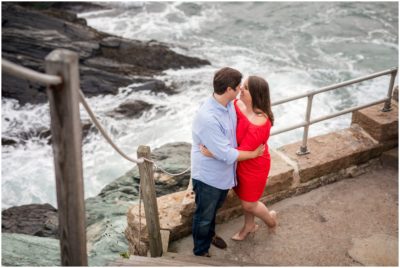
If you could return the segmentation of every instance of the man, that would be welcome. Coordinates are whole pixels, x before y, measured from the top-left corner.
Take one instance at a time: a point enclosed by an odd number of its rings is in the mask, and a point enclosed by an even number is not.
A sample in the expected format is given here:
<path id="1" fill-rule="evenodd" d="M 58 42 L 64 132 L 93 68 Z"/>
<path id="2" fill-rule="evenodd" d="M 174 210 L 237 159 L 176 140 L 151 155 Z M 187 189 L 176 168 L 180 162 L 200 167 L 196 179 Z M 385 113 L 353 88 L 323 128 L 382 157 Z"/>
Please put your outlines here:
<path id="1" fill-rule="evenodd" d="M 226 248 L 226 243 L 220 237 L 215 234 L 215 219 L 217 211 L 222 205 L 230 188 L 236 185 L 236 161 L 240 161 L 253 158 L 263 154 L 265 148 L 262 144 L 254 151 L 238 151 L 236 139 L 236 112 L 232 101 L 235 99 L 239 92 L 239 86 L 243 75 L 238 71 L 229 67 L 225 67 L 215 73 L 213 84 L 214 90 L 213 95 L 204 102 L 196 114 L 192 127 L 192 136 L 193 140 L 191 154 L 191 164 L 193 188 L 195 195 L 196 208 L 193 219 L 192 233 L 194 242 L 194 247 L 193 251 L 194 255 L 210 257 L 209 250 L 211 243 L 220 248 Z M 213 158 L 207 157 L 201 154 L 200 147 L 202 144 L 213 154 Z"/>

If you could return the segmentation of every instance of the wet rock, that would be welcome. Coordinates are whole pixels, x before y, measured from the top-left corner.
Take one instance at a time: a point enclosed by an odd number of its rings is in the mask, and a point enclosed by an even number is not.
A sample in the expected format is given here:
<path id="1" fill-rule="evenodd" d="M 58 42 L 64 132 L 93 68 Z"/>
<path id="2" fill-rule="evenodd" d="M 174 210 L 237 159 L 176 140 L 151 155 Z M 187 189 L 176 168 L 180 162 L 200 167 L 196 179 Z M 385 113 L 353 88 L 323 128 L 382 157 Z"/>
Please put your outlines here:
<path id="1" fill-rule="evenodd" d="M 104 187 L 96 197 L 90 198 L 85 201 L 87 218 L 88 245 L 93 251 L 100 255 L 111 251 L 116 252 L 122 249 L 127 250 L 129 244 L 124 234 L 124 231 L 127 225 L 126 215 L 129 207 L 138 202 L 138 198 L 140 178 L 138 168 L 134 167 L 124 175 Z M 190 143 L 178 142 L 164 145 L 154 150 L 151 158 L 161 167 L 172 173 L 178 173 L 187 169 L 190 165 L 190 153 L 191 147 Z M 184 190 L 188 185 L 190 177 L 190 171 L 176 177 L 172 177 L 157 170 L 154 175 L 156 192 L 157 197 Z"/>
<path id="2" fill-rule="evenodd" d="M 128 83 L 138 83 L 148 81 L 152 81 L 154 80 L 145 77 L 150 77 L 159 73 L 155 71 L 147 69 L 142 67 L 120 62 L 115 60 L 104 57 L 96 56 L 97 57 L 90 58 L 84 61 L 84 65 L 91 68 L 96 69 L 100 69 L 107 72 L 111 75 L 119 74 L 120 78 L 115 80 L 115 84 L 121 79 L 128 79 L 121 86 L 125 85 Z M 133 73 L 140 73 L 142 77 L 136 77 L 134 78 L 126 77 Z"/>
<path id="3" fill-rule="evenodd" d="M 52 144 L 51 131 L 48 127 L 40 127 L 36 129 L 31 129 L 28 131 L 23 132 L 15 133 L 10 137 L 6 135 L 3 135 L 2 140 L 2 145 L 10 145 L 25 144 L 27 140 L 38 139 L 40 140 L 43 139 L 47 140 L 47 144 Z M 94 126 L 90 120 L 81 120 L 82 134 L 83 141 L 90 133 L 99 131 Z"/>
<path id="4" fill-rule="evenodd" d="M 107 115 L 116 118 L 138 118 L 146 111 L 152 108 L 154 106 L 153 105 L 141 100 L 134 100 L 136 101 L 131 101 L 125 102 L 121 104 L 115 109 L 112 111 L 107 113 Z"/>
<path id="5" fill-rule="evenodd" d="M 135 87 L 133 87 L 134 91 L 149 90 L 153 92 L 159 93 L 162 92 L 167 94 L 170 95 L 175 93 L 174 89 L 171 87 L 167 87 L 164 82 L 163 82 L 159 80 L 155 80 L 144 83 L 143 85 Z"/>
<path id="6" fill-rule="evenodd" d="M 52 238 L 48 238 L 19 234 L 2 233 L 2 265 L 5 266 L 60 266 L 61 262 L 60 247 L 59 240 Z"/>
<path id="7" fill-rule="evenodd" d="M 100 45 L 103 47 L 114 48 L 119 48 L 121 44 L 121 40 L 120 38 L 112 37 L 106 37 L 100 41 Z"/>
<path id="8" fill-rule="evenodd" d="M 36 3 L 42 7 L 38 9 L 31 8 L 37 4 L 21 6 L 14 3 L 3 3 L 2 8 L 2 57 L 20 65 L 30 68 L 37 71 L 44 72 L 44 58 L 53 50 L 59 47 L 78 52 L 80 61 L 80 87 L 87 96 L 93 96 L 101 94 L 116 94 L 119 87 L 125 87 L 131 84 L 147 81 L 153 81 L 153 86 L 146 85 L 156 92 L 166 92 L 170 94 L 175 93 L 161 82 L 152 77 L 167 69 L 190 68 L 210 64 L 208 61 L 178 54 L 169 49 L 167 45 L 157 42 L 144 42 L 122 38 L 99 32 L 92 28 L 87 26 L 85 21 L 76 17 L 73 12 L 81 12 L 84 4 L 63 3 L 62 5 L 54 4 Z M 3 72 L 2 87 L 2 97 L 17 99 L 21 104 L 30 103 L 42 103 L 46 101 L 45 87 L 22 79 L 13 77 Z M 76 4 L 78 8 L 74 11 Z"/>
<path id="9" fill-rule="evenodd" d="M 12 145 L 16 145 L 18 142 L 18 140 L 14 138 L 2 137 L 2 146 Z"/>
<path id="10" fill-rule="evenodd" d="M 156 164 L 170 173 L 179 173 L 190 167 L 190 154 L 191 146 L 189 143 L 181 142 L 169 143 L 155 149 L 152 153 L 152 159 L 155 160 Z M 111 200 L 120 199 L 118 200 L 131 201 L 136 200 L 138 196 L 132 197 L 131 192 L 138 193 L 138 189 L 140 178 L 138 167 L 134 167 L 124 175 L 104 187 L 98 196 Z M 179 176 L 172 177 L 158 170 L 154 174 L 156 193 L 157 196 L 165 195 L 174 192 L 184 190 L 186 189 L 189 183 L 190 176 L 190 172 L 187 172 Z M 126 194 L 127 190 L 129 194 Z"/>
<path id="11" fill-rule="evenodd" d="M 7 233 L 19 233 L 37 236 L 45 237 L 49 237 L 58 238 L 58 219 L 57 210 L 49 204 L 29 204 L 31 205 L 26 205 L 8 208 L 8 209 L 2 211 L 2 232 Z"/>
<path id="12" fill-rule="evenodd" d="M 60 243 L 58 239 L 20 234 L 2 233 L 2 266 L 26 266 L 31 267 L 44 266 L 48 266 L 52 267 L 61 266 Z M 110 262 L 114 261 L 120 257 L 119 252 L 111 252 L 103 254 L 98 254 L 89 251 L 88 256 L 88 262 L 89 266 L 107 266 Z M 113 244 L 109 239 L 108 246 L 111 248 Z M 121 252 L 127 251 L 124 248 Z"/>

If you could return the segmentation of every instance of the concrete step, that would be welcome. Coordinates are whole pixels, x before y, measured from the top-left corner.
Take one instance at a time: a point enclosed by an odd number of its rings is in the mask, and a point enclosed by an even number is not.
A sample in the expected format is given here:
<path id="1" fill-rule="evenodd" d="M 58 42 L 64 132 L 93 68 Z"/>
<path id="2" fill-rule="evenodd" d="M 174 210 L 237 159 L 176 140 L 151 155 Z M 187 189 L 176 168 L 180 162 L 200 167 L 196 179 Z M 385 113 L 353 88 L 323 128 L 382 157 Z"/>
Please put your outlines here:
<path id="1" fill-rule="evenodd" d="M 398 169 L 398 147 L 395 148 L 390 150 L 383 153 L 382 154 L 380 158 L 383 166 L 386 167 L 393 167 L 397 169 Z"/>
<path id="2" fill-rule="evenodd" d="M 201 257 L 189 255 L 184 255 L 176 253 L 167 252 L 161 257 L 156 258 L 137 256 L 132 256 L 128 259 L 120 259 L 110 264 L 112 266 L 261 266 L 263 265 L 252 263 L 247 263 L 230 260 L 222 259 L 218 259 L 214 257 L 209 258 L 207 257 Z"/>

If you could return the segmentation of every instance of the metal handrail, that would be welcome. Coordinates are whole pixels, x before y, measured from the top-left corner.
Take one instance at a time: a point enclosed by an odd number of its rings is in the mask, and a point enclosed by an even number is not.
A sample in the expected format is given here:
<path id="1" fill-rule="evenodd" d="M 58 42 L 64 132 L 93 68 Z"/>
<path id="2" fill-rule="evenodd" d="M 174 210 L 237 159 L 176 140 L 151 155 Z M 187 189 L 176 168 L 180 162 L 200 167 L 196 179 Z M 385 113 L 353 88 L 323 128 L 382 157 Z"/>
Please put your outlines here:
<path id="1" fill-rule="evenodd" d="M 62 81 L 61 77 L 53 75 L 44 74 L 27 68 L 23 67 L 4 59 L 2 59 L 2 70 L 14 76 L 26 79 L 30 81 L 35 82 L 41 83 L 41 84 L 50 86 L 51 85 L 57 85 L 62 83 Z"/>
<path id="2" fill-rule="evenodd" d="M 300 99 L 304 97 L 308 97 L 310 95 L 314 95 L 331 90 L 349 85 L 367 80 L 371 79 L 388 74 L 389 74 L 395 71 L 397 72 L 397 68 L 392 68 L 386 70 L 369 75 L 354 79 L 339 83 L 324 87 L 318 89 L 314 91 L 309 91 L 305 93 L 294 96 L 274 102 L 270 105 L 274 106 L 288 102 L 294 100 Z"/>
<path id="3" fill-rule="evenodd" d="M 307 143 L 309 126 L 316 123 L 332 118 L 351 112 L 372 106 L 384 102 L 385 104 L 381 112 L 387 112 L 391 110 L 391 102 L 392 94 L 394 83 L 395 78 L 397 74 L 398 68 L 396 67 L 369 75 L 354 79 L 343 82 L 320 88 L 316 90 L 294 96 L 281 100 L 272 103 L 272 107 L 278 105 L 306 97 L 308 98 L 306 114 L 304 122 L 299 123 L 283 128 L 271 132 L 271 136 L 275 135 L 292 130 L 297 128 L 304 127 L 302 144 L 300 150 L 297 154 L 300 155 L 308 154 Z M 391 77 L 389 85 L 388 93 L 386 98 L 363 105 L 358 106 L 346 109 L 335 113 L 320 117 L 311 120 L 311 115 L 312 103 L 313 97 L 317 94 L 321 93 L 353 84 L 379 77 L 387 74 L 391 74 Z"/>

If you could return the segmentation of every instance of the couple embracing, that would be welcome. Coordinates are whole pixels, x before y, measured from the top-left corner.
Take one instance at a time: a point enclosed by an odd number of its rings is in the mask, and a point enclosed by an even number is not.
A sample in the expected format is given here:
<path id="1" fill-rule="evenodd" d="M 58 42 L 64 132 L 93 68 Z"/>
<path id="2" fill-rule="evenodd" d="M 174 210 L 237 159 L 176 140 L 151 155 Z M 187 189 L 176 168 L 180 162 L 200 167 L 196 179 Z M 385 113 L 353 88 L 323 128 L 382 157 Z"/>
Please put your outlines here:
<path id="1" fill-rule="evenodd" d="M 224 240 L 215 234 L 215 220 L 217 211 L 222 205 L 230 188 L 233 188 L 240 200 L 244 214 L 244 225 L 237 233 L 232 236 L 232 240 L 244 240 L 248 234 L 256 231 L 259 227 L 255 222 L 255 217 L 259 218 L 270 228 L 274 228 L 276 224 L 276 212 L 268 209 L 263 203 L 259 201 L 266 184 L 270 167 L 270 158 L 267 143 L 274 120 L 272 111 L 268 84 L 262 77 L 250 76 L 242 82 L 242 73 L 226 66 L 215 73 L 213 82 L 214 92 L 202 105 L 195 116 L 192 127 L 192 136 L 193 140 L 191 153 L 192 165 L 192 180 L 195 197 L 196 208 L 193 219 L 192 233 L 194 242 L 193 255 L 210 257 L 209 250 L 211 243 L 220 248 L 226 248 Z"/>

